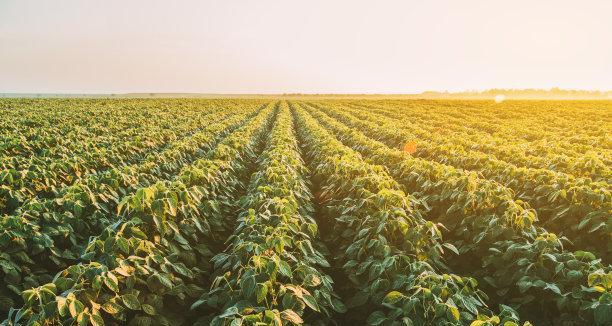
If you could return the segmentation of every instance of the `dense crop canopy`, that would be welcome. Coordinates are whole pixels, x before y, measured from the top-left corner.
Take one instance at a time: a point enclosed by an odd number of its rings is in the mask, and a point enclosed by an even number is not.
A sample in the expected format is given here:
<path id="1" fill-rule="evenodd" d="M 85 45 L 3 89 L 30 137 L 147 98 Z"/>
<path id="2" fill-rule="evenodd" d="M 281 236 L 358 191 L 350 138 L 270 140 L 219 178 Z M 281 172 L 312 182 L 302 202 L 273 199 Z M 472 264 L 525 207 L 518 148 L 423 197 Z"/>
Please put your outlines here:
<path id="1" fill-rule="evenodd" d="M 114 99 L 78 100 L 0 100 L 0 282 L 0 310 L 2 325 L 394 325 L 612 325 L 612 139 L 612 104 L 608 102 L 465 101 L 347 100 Z"/>

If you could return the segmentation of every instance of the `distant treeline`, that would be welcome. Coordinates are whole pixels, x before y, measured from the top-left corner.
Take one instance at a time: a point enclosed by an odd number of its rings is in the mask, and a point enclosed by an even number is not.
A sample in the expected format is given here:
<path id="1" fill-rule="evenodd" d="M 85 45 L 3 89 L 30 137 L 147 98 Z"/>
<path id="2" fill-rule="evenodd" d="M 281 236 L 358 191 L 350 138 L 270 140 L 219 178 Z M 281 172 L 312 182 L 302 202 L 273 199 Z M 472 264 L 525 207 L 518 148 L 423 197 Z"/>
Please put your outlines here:
<path id="1" fill-rule="evenodd" d="M 612 99 L 612 91 L 569 90 L 557 88 L 547 89 L 501 89 L 496 88 L 488 90 L 480 91 L 452 92 L 440 92 L 430 91 L 419 94 L 422 98 L 446 98 L 475 99 L 491 99 L 501 95 L 508 99 Z"/>
<path id="2" fill-rule="evenodd" d="M 558 88 L 546 89 L 507 89 L 496 88 L 482 91 L 447 92 L 429 91 L 417 94 L 375 94 L 371 93 L 353 94 L 332 94 L 294 93 L 272 94 L 220 94 L 198 93 L 134 93 L 100 94 L 71 94 L 49 93 L 0 93 L 0 98 L 275 98 L 279 97 L 288 98 L 335 98 L 339 99 L 348 98 L 392 98 L 415 99 L 494 99 L 501 96 L 505 99 L 557 99 L 612 100 L 612 91 L 567 90 Z"/>

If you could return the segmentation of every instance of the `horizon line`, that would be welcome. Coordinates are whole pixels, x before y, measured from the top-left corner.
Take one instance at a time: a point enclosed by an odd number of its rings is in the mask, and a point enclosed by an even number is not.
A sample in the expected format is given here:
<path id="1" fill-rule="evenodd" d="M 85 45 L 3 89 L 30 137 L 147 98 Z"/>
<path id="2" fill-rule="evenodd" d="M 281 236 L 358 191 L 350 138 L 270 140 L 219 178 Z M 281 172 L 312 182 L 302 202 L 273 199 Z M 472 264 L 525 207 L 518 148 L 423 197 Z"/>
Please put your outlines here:
<path id="1" fill-rule="evenodd" d="M 5 95 L 121 95 L 144 94 L 175 94 L 198 95 L 421 95 L 430 93 L 445 94 L 474 94 L 491 92 L 495 91 L 506 92 L 548 92 L 552 93 L 557 92 L 605 93 L 612 93 L 612 89 L 607 90 L 595 89 L 570 89 L 553 87 L 551 88 L 501 88 L 471 89 L 458 91 L 440 90 L 429 90 L 418 92 L 324 92 L 304 92 L 300 91 L 282 92 L 195 92 L 173 91 L 133 91 L 109 92 L 105 91 L 99 92 L 75 92 L 53 91 L 49 92 L 45 91 L 29 91 L 25 92 L 11 91 L 2 91 L 0 94 Z"/>

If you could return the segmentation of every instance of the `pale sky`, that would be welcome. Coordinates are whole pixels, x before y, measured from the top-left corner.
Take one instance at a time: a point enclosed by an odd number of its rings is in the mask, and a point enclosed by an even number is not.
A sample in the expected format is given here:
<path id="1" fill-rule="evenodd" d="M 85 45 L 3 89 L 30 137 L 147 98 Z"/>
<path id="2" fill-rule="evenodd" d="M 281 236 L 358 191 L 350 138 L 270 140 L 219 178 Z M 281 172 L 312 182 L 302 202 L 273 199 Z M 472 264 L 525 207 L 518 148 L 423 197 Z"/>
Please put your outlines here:
<path id="1" fill-rule="evenodd" d="M 427 90 L 458 90 L 498 88 L 564 88 L 612 90 L 612 0 L 429 1 L 425 0 L 365 1 L 222 0 L 216 1 L 88 0 L 0 0 L 0 92 L 34 92 L 103 93 L 142 92 L 267 93 L 300 92 L 309 93 L 412 93 Z"/>

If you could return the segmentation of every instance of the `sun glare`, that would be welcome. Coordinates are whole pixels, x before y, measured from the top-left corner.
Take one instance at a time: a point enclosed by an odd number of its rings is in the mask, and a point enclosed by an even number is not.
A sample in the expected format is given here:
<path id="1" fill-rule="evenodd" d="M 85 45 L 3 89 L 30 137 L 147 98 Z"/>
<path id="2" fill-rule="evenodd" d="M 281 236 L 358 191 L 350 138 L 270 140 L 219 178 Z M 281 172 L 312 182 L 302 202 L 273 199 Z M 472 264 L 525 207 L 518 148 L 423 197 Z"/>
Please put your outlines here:
<path id="1" fill-rule="evenodd" d="M 411 142 L 407 142 L 403 147 L 403 152 L 406 152 L 411 154 L 415 153 L 417 149 L 417 145 L 416 142 L 412 141 Z"/>
<path id="2" fill-rule="evenodd" d="M 505 101 L 506 97 L 505 95 L 499 95 L 495 96 L 495 102 L 497 103 L 501 103 Z"/>

